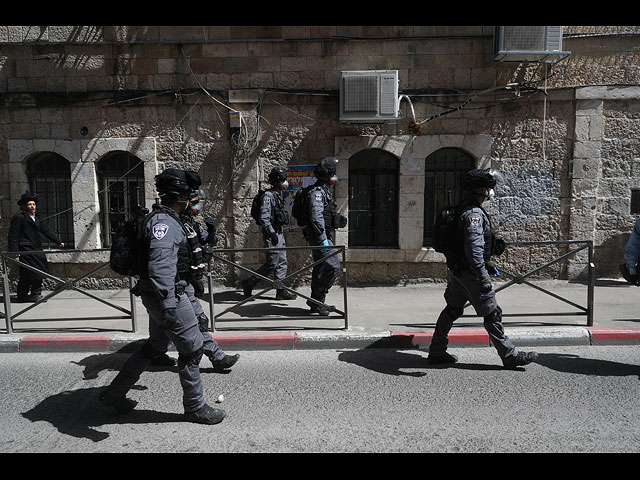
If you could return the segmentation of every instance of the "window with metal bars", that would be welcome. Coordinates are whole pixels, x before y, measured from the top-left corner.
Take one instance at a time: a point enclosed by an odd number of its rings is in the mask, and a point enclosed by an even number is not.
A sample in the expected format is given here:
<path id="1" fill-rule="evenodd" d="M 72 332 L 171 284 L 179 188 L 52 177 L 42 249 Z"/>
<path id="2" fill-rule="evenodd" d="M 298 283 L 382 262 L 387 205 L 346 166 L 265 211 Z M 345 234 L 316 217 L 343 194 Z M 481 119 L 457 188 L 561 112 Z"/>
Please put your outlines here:
<path id="1" fill-rule="evenodd" d="M 71 179 L 69 162 L 61 156 L 52 152 L 40 152 L 27 161 L 27 175 L 30 187 L 30 191 L 38 196 L 37 212 L 40 217 L 61 240 L 67 248 L 74 248 L 73 216 L 71 190 Z M 54 243 L 42 236 L 42 245 L 46 248 L 57 247 Z"/>
<path id="2" fill-rule="evenodd" d="M 141 160 L 127 152 L 111 152 L 97 162 L 97 170 L 99 186 L 99 192 L 101 231 L 101 240 L 103 247 L 109 247 L 111 243 L 111 238 L 121 224 L 131 217 L 136 206 L 144 206 L 144 164 Z"/>
<path id="3" fill-rule="evenodd" d="M 471 169 L 475 168 L 475 159 L 464 151 L 454 148 L 443 148 L 428 156 L 425 161 L 425 183 L 423 246 L 432 246 L 433 228 L 436 214 L 446 206 L 455 205 L 461 201 L 461 176 Z"/>
<path id="4" fill-rule="evenodd" d="M 371 248 L 382 247 L 398 247 L 398 216 L 399 162 L 397 158 L 390 153 L 377 149 L 368 149 L 355 154 L 349 161 L 349 216 L 348 229 L 349 247 Z"/>

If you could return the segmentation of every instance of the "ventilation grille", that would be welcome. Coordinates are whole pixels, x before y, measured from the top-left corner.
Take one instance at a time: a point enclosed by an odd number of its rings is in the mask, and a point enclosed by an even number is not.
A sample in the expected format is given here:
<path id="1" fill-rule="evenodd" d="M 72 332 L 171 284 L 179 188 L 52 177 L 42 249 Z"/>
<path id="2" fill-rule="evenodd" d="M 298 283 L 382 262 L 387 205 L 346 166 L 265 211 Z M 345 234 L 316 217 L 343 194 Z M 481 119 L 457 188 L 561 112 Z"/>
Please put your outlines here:
<path id="1" fill-rule="evenodd" d="M 395 120 L 399 118 L 398 106 L 399 102 L 398 95 L 398 73 L 394 70 L 384 71 L 356 71 L 342 72 L 340 87 L 340 121 L 367 122 L 380 122 L 390 120 Z"/>
<path id="2" fill-rule="evenodd" d="M 530 62 L 556 62 L 572 53 L 562 51 L 562 36 L 563 30 L 561 26 L 497 26 L 495 34 L 495 55 L 494 60 L 499 61 Z"/>

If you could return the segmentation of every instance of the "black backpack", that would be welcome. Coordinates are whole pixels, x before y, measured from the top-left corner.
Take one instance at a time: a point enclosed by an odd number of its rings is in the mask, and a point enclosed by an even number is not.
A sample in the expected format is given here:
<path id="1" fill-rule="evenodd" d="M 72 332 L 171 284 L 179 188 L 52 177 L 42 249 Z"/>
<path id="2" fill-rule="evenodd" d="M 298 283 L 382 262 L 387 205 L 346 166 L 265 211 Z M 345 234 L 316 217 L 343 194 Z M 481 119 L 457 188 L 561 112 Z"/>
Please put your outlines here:
<path id="1" fill-rule="evenodd" d="M 144 238 L 143 240 L 144 227 L 147 221 L 153 214 L 144 208 L 138 208 L 131 217 L 120 225 L 112 237 L 112 243 L 110 253 L 110 268 L 118 274 L 131 276 L 144 275 L 146 270 L 145 256 L 147 251 L 144 247 Z"/>
<path id="2" fill-rule="evenodd" d="M 253 198 L 251 209 L 251 215 L 255 221 L 257 225 L 262 225 L 263 223 L 260 217 L 260 212 L 263 198 L 265 191 L 259 188 L 257 195 Z"/>
<path id="3" fill-rule="evenodd" d="M 310 185 L 298 190 L 295 195 L 291 213 L 294 218 L 296 219 L 298 226 L 302 227 L 307 226 L 310 222 L 310 210 L 308 198 L 308 193 L 314 185 Z"/>
<path id="4" fill-rule="evenodd" d="M 459 206 L 449 206 L 442 209 L 436 216 L 433 229 L 432 245 L 435 251 L 444 254 L 447 259 L 447 263 L 450 267 L 458 262 L 461 251 L 462 235 L 458 222 L 463 209 Z"/>

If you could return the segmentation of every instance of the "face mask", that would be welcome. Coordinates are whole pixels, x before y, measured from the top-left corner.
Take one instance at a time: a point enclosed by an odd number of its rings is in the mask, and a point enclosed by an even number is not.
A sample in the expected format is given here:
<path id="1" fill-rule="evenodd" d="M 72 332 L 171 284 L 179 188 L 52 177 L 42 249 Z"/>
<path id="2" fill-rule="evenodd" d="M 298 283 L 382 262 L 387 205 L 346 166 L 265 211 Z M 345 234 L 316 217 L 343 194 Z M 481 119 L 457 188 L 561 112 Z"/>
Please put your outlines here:
<path id="1" fill-rule="evenodd" d="M 489 200 L 491 200 L 495 197 L 495 193 L 494 189 L 490 189 L 487 196 L 485 197 Z"/>
<path id="2" fill-rule="evenodd" d="M 193 215 L 197 215 L 200 213 L 201 209 L 201 204 L 199 203 L 196 204 L 191 206 L 191 212 Z"/>
<path id="3" fill-rule="evenodd" d="M 289 185 L 287 180 L 284 180 L 281 185 L 282 187 L 282 189 L 287 189 Z"/>
<path id="4" fill-rule="evenodd" d="M 334 173 L 330 178 L 330 183 L 333 185 L 337 183 L 338 182 L 338 178 Z"/>

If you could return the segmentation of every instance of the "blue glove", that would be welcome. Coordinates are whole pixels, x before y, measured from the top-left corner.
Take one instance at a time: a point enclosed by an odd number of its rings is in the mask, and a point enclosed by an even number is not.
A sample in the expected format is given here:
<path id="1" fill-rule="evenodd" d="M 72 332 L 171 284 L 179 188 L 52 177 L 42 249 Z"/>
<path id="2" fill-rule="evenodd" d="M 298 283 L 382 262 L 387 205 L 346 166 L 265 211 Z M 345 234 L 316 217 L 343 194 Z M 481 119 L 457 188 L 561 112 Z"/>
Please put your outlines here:
<path id="1" fill-rule="evenodd" d="M 323 246 L 330 246 L 330 243 L 328 239 L 324 239 L 322 243 Z M 320 249 L 320 252 L 324 255 L 326 255 L 328 252 L 329 254 L 329 249 Z"/>

